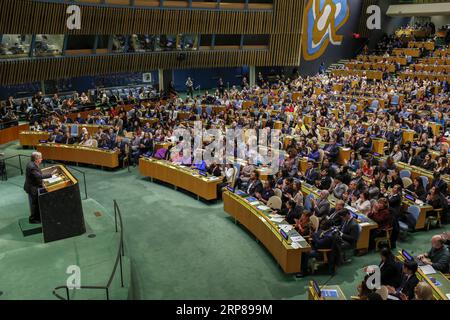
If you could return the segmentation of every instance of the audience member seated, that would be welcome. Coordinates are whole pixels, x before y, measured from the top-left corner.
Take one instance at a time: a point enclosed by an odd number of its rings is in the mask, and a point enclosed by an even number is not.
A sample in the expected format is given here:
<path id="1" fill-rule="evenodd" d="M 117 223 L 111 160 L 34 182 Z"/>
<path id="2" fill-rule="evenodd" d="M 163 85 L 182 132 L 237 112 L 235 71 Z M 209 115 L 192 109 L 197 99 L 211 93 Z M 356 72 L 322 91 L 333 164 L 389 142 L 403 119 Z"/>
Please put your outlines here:
<path id="1" fill-rule="evenodd" d="M 415 289 L 419 281 L 416 275 L 417 269 L 418 271 L 418 266 L 416 261 L 405 261 L 403 265 L 402 274 L 399 286 L 395 287 L 391 286 L 388 286 L 388 290 L 390 295 L 399 299 L 404 300 L 410 300 L 414 299 L 415 295 Z"/>
<path id="2" fill-rule="evenodd" d="M 427 253 L 418 256 L 419 260 L 426 265 L 431 265 L 434 269 L 443 273 L 449 272 L 450 254 L 449 250 L 444 244 L 444 239 L 439 235 L 432 237 L 431 243 L 432 241 L 432 246 L 431 250 Z"/>

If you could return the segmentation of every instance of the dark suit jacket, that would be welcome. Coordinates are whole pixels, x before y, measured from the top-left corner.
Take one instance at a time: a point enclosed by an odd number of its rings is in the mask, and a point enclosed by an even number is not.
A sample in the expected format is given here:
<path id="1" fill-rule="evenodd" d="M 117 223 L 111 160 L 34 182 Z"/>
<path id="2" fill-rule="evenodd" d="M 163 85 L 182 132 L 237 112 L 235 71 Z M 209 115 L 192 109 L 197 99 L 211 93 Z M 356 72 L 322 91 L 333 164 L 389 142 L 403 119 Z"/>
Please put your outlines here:
<path id="1" fill-rule="evenodd" d="M 356 246 L 357 240 L 358 242 L 360 232 L 358 223 L 355 219 L 351 219 L 345 226 L 345 223 L 344 223 L 341 230 L 343 234 L 342 235 L 342 239 L 347 242 L 351 244 L 352 246 Z"/>
<path id="2" fill-rule="evenodd" d="M 320 179 L 319 174 L 316 169 L 312 168 L 310 169 L 308 169 L 305 173 L 305 178 L 308 184 L 314 185 L 316 180 Z"/>
<path id="3" fill-rule="evenodd" d="M 402 278 L 401 266 L 398 266 L 395 262 L 391 261 L 393 262 L 385 262 L 384 264 L 380 263 L 381 281 L 381 285 L 390 286 L 397 288 L 400 286 Z"/>
<path id="4" fill-rule="evenodd" d="M 417 285 L 419 281 L 416 275 L 411 275 L 407 280 L 406 275 L 403 274 L 401 278 L 401 282 L 399 287 L 396 289 L 400 289 L 400 292 L 404 293 L 408 298 L 409 300 L 413 300 L 415 296 L 414 290 Z"/>
<path id="5" fill-rule="evenodd" d="M 263 189 L 263 186 L 261 181 L 259 180 L 257 180 L 252 184 L 247 193 L 252 196 L 256 195 L 254 194 L 257 193 L 262 193 Z M 252 182 L 249 182 L 249 187 L 251 183 Z"/>
<path id="6" fill-rule="evenodd" d="M 51 174 L 43 174 L 40 169 L 35 163 L 31 161 L 27 164 L 26 171 L 26 177 L 24 186 L 24 190 L 30 195 L 33 196 L 37 196 L 38 192 L 38 190 L 42 185 L 42 179 L 46 179 L 51 177 Z"/>

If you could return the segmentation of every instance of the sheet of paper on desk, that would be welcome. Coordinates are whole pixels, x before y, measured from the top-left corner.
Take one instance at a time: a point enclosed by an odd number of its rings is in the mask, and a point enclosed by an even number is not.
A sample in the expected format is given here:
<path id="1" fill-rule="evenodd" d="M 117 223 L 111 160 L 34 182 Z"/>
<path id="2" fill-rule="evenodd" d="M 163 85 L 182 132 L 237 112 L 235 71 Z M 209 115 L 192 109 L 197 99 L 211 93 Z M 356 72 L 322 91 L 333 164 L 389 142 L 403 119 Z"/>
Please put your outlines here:
<path id="1" fill-rule="evenodd" d="M 254 206 L 258 206 L 260 203 L 259 201 L 254 201 L 249 203 L 251 204 L 250 205 Z"/>
<path id="2" fill-rule="evenodd" d="M 446 296 L 450 301 L 450 294 L 446 294 Z"/>
<path id="3" fill-rule="evenodd" d="M 306 241 L 300 234 L 299 236 L 291 237 L 291 240 L 294 242 L 304 242 Z"/>
<path id="4" fill-rule="evenodd" d="M 280 223 L 284 221 L 284 218 L 283 217 L 279 218 L 278 217 L 276 218 L 271 218 L 270 220 L 277 223 Z"/>
<path id="5" fill-rule="evenodd" d="M 297 243 L 297 242 L 293 242 L 292 241 L 291 246 L 293 249 L 297 249 L 301 248 L 300 244 Z"/>
<path id="6" fill-rule="evenodd" d="M 430 265 L 424 265 L 419 267 L 424 274 L 427 275 L 436 274 L 436 272 L 434 268 Z"/>
<path id="7" fill-rule="evenodd" d="M 276 214 L 270 214 L 270 217 L 273 218 L 285 218 L 283 216 L 275 213 Z"/>
<path id="8" fill-rule="evenodd" d="M 280 224 L 279 227 L 281 229 L 287 233 L 288 232 L 293 229 L 293 226 L 288 224 Z"/>
<path id="9" fill-rule="evenodd" d="M 45 179 L 46 182 L 50 184 L 56 183 L 62 181 L 62 180 L 63 179 L 58 176 L 52 176 L 51 178 L 47 179 Z"/>
<path id="10" fill-rule="evenodd" d="M 262 211 L 270 210 L 270 208 L 266 206 L 262 205 L 263 206 L 258 206 L 257 208 Z"/>

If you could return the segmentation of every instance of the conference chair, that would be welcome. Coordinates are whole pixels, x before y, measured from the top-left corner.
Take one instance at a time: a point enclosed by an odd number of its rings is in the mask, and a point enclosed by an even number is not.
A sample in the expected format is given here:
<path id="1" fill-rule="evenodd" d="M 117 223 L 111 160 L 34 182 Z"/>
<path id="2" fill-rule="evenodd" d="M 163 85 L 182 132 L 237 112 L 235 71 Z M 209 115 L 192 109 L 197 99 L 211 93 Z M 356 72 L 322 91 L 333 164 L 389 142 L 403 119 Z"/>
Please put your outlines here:
<path id="1" fill-rule="evenodd" d="M 276 196 L 272 196 L 268 201 L 267 204 L 267 206 L 274 210 L 281 210 L 282 205 L 282 201 L 280 197 Z"/>
<path id="2" fill-rule="evenodd" d="M 439 209 L 433 209 L 433 213 L 436 215 L 428 216 L 426 221 L 427 227 L 427 232 L 430 228 L 432 223 L 437 227 L 441 227 L 441 215 L 443 211 L 443 209 L 441 208 Z"/>
<path id="3" fill-rule="evenodd" d="M 403 177 L 411 178 L 411 172 L 408 170 L 401 170 L 399 173 L 400 178 L 405 178 Z"/>
<path id="4" fill-rule="evenodd" d="M 318 217 L 313 215 L 311 216 L 310 217 L 310 223 L 312 228 L 312 232 L 310 233 L 313 233 L 317 231 L 319 227 L 320 221 Z"/>
<path id="5" fill-rule="evenodd" d="M 382 243 L 386 243 L 391 249 L 391 237 L 393 229 L 393 227 L 386 227 L 382 229 L 381 229 L 385 234 L 386 235 L 375 238 L 375 247 L 376 251 L 379 251 L 380 249 L 380 244 Z"/>
<path id="6" fill-rule="evenodd" d="M 304 203 L 304 208 L 305 210 L 310 211 L 312 210 L 312 199 L 314 199 L 314 195 L 310 194 L 307 196 L 306 197 Z"/>
<path id="7" fill-rule="evenodd" d="M 420 214 L 420 208 L 417 206 L 413 205 L 408 207 L 406 217 L 406 222 L 400 221 L 399 222 L 400 230 L 401 234 L 405 235 L 408 231 L 412 231 L 416 229 L 415 228 L 418 218 Z"/>
<path id="8" fill-rule="evenodd" d="M 407 188 L 413 184 L 413 181 L 408 177 L 403 177 L 401 178 L 402 180 L 404 189 L 405 188 Z"/>
<path id="9" fill-rule="evenodd" d="M 428 177 L 424 176 L 420 176 L 420 180 L 421 179 L 425 190 L 427 190 L 428 189 L 429 181 Z"/>

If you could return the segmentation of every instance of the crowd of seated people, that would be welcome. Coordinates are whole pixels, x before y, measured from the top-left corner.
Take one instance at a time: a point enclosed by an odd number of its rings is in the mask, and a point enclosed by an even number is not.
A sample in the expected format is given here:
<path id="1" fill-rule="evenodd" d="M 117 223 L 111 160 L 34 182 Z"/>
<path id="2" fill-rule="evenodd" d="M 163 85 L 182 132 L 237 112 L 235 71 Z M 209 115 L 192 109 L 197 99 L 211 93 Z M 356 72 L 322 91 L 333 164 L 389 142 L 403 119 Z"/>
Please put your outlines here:
<path id="1" fill-rule="evenodd" d="M 449 222 L 447 182 L 449 171 L 448 161 L 450 128 L 449 86 L 445 80 L 422 80 L 413 77 L 406 79 L 390 76 L 381 81 L 372 81 L 363 75 L 334 76 L 323 72 L 313 77 L 279 76 L 270 82 L 259 73 L 255 87 L 245 83 L 241 88 L 233 87 L 229 90 L 219 88 L 214 92 L 183 99 L 177 96 L 170 99 L 146 104 L 135 100 L 130 112 L 122 108 L 99 111 L 97 115 L 83 119 L 78 116 L 74 123 L 110 126 L 92 136 L 82 130 L 80 136 L 72 138 L 65 125 L 73 120 L 50 109 L 50 116 L 34 125 L 39 130 L 53 130 L 51 141 L 59 143 L 78 143 L 85 146 L 121 150 L 121 161 L 127 156 L 135 166 L 141 156 L 169 159 L 169 148 L 155 148 L 156 143 L 169 142 L 174 146 L 181 141 L 174 140 L 174 130 L 184 128 L 193 133 L 192 121 L 201 120 L 204 124 L 204 136 L 207 129 L 216 128 L 224 132 L 230 128 L 273 130 L 277 121 L 283 122 L 282 137 L 293 136 L 285 148 L 286 154 L 280 161 L 280 171 L 262 182 L 255 164 L 241 165 L 237 187 L 265 203 L 276 194 L 280 195 L 282 206 L 279 210 L 301 235 L 309 238 L 313 250 L 303 258 L 302 276 L 307 275 L 311 258 L 319 258 L 322 250 L 329 250 L 332 257 L 329 272 L 334 273 L 335 266 L 348 261 L 348 252 L 355 249 L 359 234 L 357 223 L 349 207 L 376 222 L 378 226 L 370 234 L 370 249 L 375 248 L 377 238 L 388 236 L 391 249 L 395 249 L 401 222 L 413 230 L 415 224 L 402 209 L 402 199 L 406 192 L 434 207 L 431 216 L 440 215 L 443 224 Z M 419 178 L 407 184 L 401 173 L 399 162 L 421 168 L 433 175 L 434 179 L 426 184 Z M 204 169 L 213 175 L 222 176 L 225 182 L 232 182 L 233 166 L 212 163 Z M 374 139 L 386 139 L 386 148 L 381 155 L 373 152 Z M 302 191 L 304 184 L 317 189 L 318 197 L 306 199 Z M 342 147 L 351 149 L 349 161 L 339 161 L 339 151 Z M 414 130 L 414 141 L 403 141 L 403 130 Z M 301 172 L 299 163 L 306 158 L 308 162 L 307 171 Z M 185 164 L 191 163 L 180 154 L 174 162 Z M 440 132 L 432 131 L 431 123 L 440 124 Z M 223 106 L 222 111 L 212 112 L 212 106 Z M 406 266 L 407 272 L 412 272 L 415 266 Z M 252 102 L 254 106 L 244 107 L 245 102 Z M 151 125 L 148 119 L 157 119 Z M 181 120 L 181 113 L 188 115 Z M 408 298 L 415 297 L 409 291 Z M 209 105 L 205 110 L 201 105 Z"/>
<path id="2" fill-rule="evenodd" d="M 91 93 L 82 92 L 81 94 L 75 91 L 69 94 L 60 95 L 56 93 L 52 95 L 45 96 L 42 92 L 38 92 L 29 98 L 15 98 L 11 96 L 6 100 L 0 102 L 0 121 L 4 122 L 18 120 L 26 120 L 32 122 L 48 117 L 52 112 L 56 112 L 61 116 L 83 110 L 99 107 L 103 110 L 108 110 L 113 107 L 128 104 L 137 104 L 141 101 L 151 100 L 160 95 L 150 86 L 145 87 L 126 88 L 112 89 L 93 89 Z"/>

